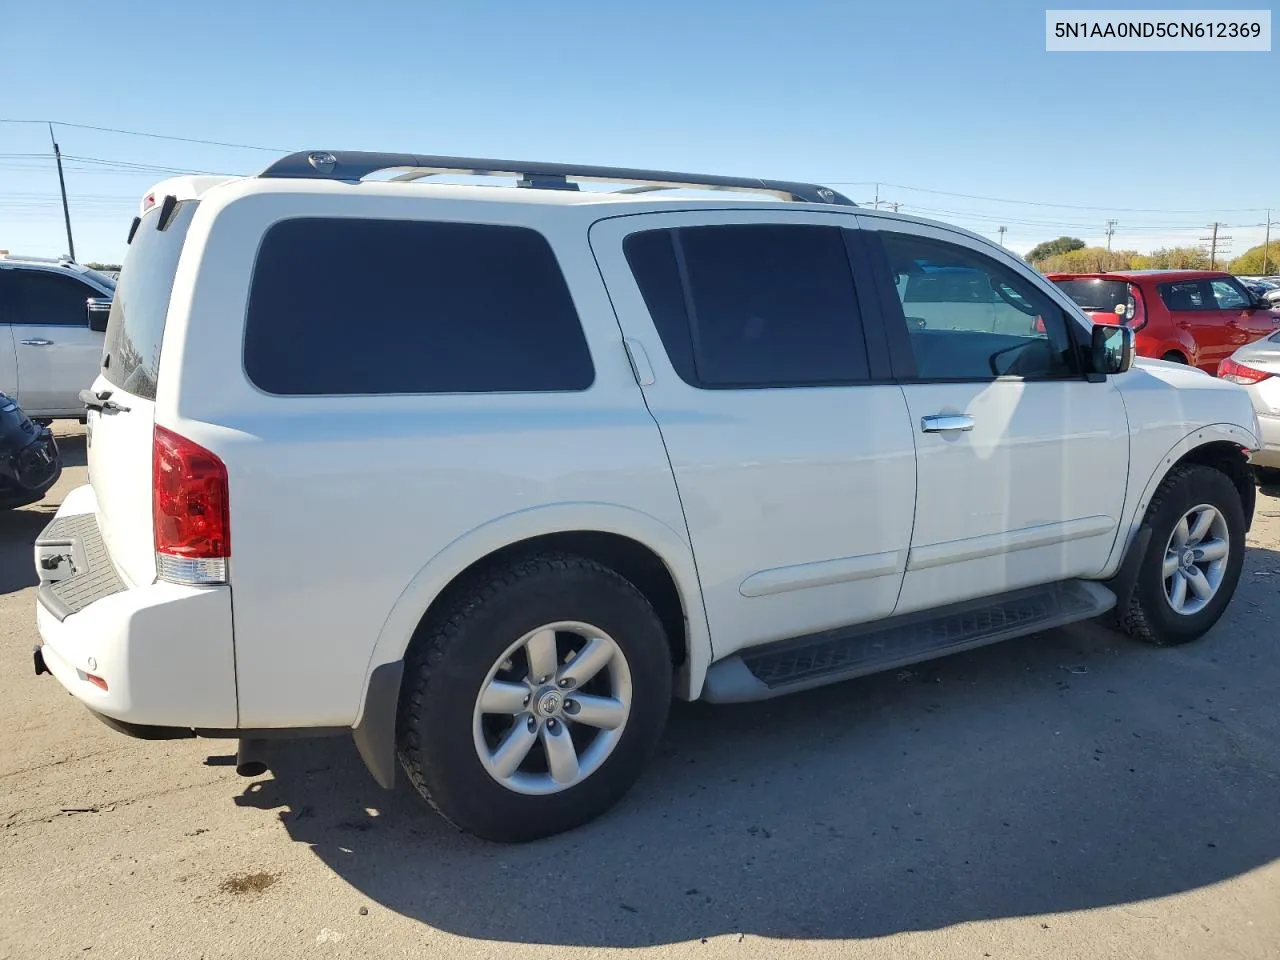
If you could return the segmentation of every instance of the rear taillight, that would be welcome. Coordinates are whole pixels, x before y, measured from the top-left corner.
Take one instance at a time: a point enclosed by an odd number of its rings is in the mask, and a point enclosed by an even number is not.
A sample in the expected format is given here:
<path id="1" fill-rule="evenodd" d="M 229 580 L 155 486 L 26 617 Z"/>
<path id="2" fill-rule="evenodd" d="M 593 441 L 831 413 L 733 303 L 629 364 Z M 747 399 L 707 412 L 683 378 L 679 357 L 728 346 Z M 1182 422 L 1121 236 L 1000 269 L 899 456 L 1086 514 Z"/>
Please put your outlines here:
<path id="1" fill-rule="evenodd" d="M 1127 315 L 1125 319 L 1126 324 L 1135 330 L 1139 330 L 1146 325 L 1145 307 L 1141 292 L 1135 284 L 1128 284 L 1128 292 Z"/>
<path id="2" fill-rule="evenodd" d="M 1272 374 L 1261 371 L 1227 358 L 1220 362 L 1217 372 L 1219 378 L 1232 382 L 1246 385 L 1257 383 L 1272 376 Z"/>
<path id="3" fill-rule="evenodd" d="M 155 426 L 153 446 L 153 521 L 157 574 L 161 579 L 190 584 L 224 583 L 227 579 L 227 565 L 230 553 L 228 472 L 221 460 L 206 449 L 164 427 Z"/>

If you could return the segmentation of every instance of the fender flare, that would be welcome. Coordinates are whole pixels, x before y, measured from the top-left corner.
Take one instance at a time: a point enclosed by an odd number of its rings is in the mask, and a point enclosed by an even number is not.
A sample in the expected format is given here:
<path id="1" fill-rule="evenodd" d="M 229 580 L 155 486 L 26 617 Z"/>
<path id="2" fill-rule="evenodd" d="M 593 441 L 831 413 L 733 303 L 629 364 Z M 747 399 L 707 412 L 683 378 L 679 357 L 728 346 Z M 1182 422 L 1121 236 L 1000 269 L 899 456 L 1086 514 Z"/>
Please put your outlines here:
<path id="1" fill-rule="evenodd" d="M 1184 330 L 1179 330 L 1174 339 L 1173 343 L 1186 358 L 1189 366 L 1198 367 L 1200 360 L 1200 348 L 1196 339 Z"/>
<path id="2" fill-rule="evenodd" d="M 686 537 L 650 514 L 617 504 L 598 502 L 544 504 L 504 515 L 469 531 L 432 556 L 407 585 L 385 620 L 370 656 L 353 731 L 356 746 L 376 780 L 387 789 L 394 785 L 395 755 L 395 719 L 403 670 L 403 658 L 413 634 L 430 605 L 443 589 L 468 567 L 499 550 L 539 536 L 572 531 L 611 533 L 632 539 L 652 550 L 665 564 L 674 581 L 686 616 L 688 654 L 676 686 L 679 697 L 697 699 L 713 655 L 708 625 L 692 549 Z"/>
<path id="3" fill-rule="evenodd" d="M 1108 571 L 1116 571 L 1137 543 L 1137 539 L 1145 513 L 1153 496 L 1171 468 L 1187 454 L 1200 447 L 1213 443 L 1227 441 L 1251 450 L 1260 447 L 1260 440 L 1250 431 L 1236 424 L 1223 422 L 1196 428 L 1174 444 L 1157 462 L 1140 496 L 1132 508 L 1126 507 L 1127 520 L 1104 569 Z"/>

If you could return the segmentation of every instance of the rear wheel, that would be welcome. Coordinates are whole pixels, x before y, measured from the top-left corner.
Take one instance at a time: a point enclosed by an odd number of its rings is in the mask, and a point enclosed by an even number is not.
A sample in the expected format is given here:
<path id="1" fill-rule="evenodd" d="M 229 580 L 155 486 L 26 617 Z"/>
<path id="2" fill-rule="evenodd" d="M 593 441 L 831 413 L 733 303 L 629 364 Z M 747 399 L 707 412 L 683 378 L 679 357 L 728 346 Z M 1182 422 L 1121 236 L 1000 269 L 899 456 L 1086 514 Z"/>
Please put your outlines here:
<path id="1" fill-rule="evenodd" d="M 1229 477 L 1210 467 L 1192 465 L 1176 468 L 1162 483 L 1148 508 L 1146 522 L 1153 532 L 1141 564 L 1133 596 L 1119 617 L 1122 628 L 1133 637 L 1161 646 L 1178 645 L 1199 638 L 1219 619 L 1234 593 L 1243 564 L 1245 532 L 1244 513 L 1238 492 Z"/>
<path id="2" fill-rule="evenodd" d="M 650 604 L 634 585 L 609 569 L 582 557 L 541 554 L 499 569 L 461 591 L 431 629 L 415 641 L 406 670 L 398 723 L 398 744 L 401 761 L 416 789 L 447 819 L 464 831 L 495 841 L 523 841 L 551 835 L 586 823 L 612 806 L 634 783 L 658 743 L 670 702 L 672 665 L 664 631 Z"/>
<path id="3" fill-rule="evenodd" d="M 1162 359 L 1166 361 L 1187 365 L 1188 361 L 1187 359 L 1182 353 L 1175 351 L 1171 351 L 1163 355 Z"/>

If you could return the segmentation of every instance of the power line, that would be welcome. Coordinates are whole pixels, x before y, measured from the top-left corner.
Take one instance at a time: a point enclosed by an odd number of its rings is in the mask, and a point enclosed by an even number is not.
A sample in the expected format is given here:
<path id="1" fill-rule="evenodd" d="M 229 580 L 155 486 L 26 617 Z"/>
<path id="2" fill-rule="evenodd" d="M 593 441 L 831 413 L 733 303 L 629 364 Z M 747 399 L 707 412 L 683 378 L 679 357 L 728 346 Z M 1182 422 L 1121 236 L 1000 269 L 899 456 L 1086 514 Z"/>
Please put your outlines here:
<path id="1" fill-rule="evenodd" d="M 209 171 L 133 162 L 129 161 L 118 161 L 101 158 L 66 154 L 62 154 L 65 158 L 75 160 L 84 163 L 96 164 L 115 168 L 135 170 L 142 172 L 155 172 L 179 174 L 199 174 L 222 175 Z"/>
<path id="2" fill-rule="evenodd" d="M 290 153 L 288 149 L 282 148 L 217 141 L 169 135 L 53 120 L 36 120 L 0 118 L 0 123 L 27 124 L 51 124 L 56 126 L 110 133 L 177 142 L 279 153 Z"/>
<path id="3" fill-rule="evenodd" d="M 1157 213 L 1180 214 L 1263 212 L 1266 208 L 1186 209 L 1156 208 L 1135 208 L 1058 203 L 970 194 L 875 181 L 854 181 L 820 178 L 820 182 L 842 186 L 857 186 L 876 185 L 878 196 L 880 186 L 925 193 L 989 202 L 1062 209 L 1087 210 L 1110 210 L 1129 213 Z M 64 127 L 175 142 L 277 153 L 290 153 L 288 148 L 203 139 L 56 120 L 40 120 L 17 118 L 0 118 L 0 123 L 25 124 L 50 124 Z"/>
<path id="4" fill-rule="evenodd" d="M 906 204 L 902 204 L 904 211 L 926 214 L 939 214 L 962 219 L 970 219 L 1050 229 L 1071 229 L 1088 230 L 1096 226 L 1094 222 L 1051 219 L 1030 219 L 999 214 L 991 214 Z M 1130 227 L 1136 229 L 1164 230 L 1173 229 L 1198 229 L 1201 225 L 1187 221 L 1147 221 L 1139 223 L 1131 223 Z"/>
<path id="5" fill-rule="evenodd" d="M 62 153 L 63 159 L 76 161 L 82 164 L 89 164 L 128 171 L 168 173 L 177 175 L 188 174 L 233 175 L 220 172 L 198 170 L 187 167 L 177 167 L 78 155 Z M 0 158 L 0 165 L 13 169 L 48 169 L 42 165 L 31 165 L 20 162 L 13 164 Z M 54 154 L 27 154 L 22 158 L 54 160 Z M 68 165 L 68 169 L 88 169 L 83 167 L 74 168 Z M 8 155 L 0 155 L 1 158 Z"/>
<path id="6" fill-rule="evenodd" d="M 877 186 L 892 187 L 896 189 L 991 202 L 1077 210 L 1108 210 L 1121 212 L 1164 213 L 1176 214 L 1261 212 L 1266 208 L 1234 208 L 1230 209 L 1210 208 L 1191 210 L 1160 208 L 1129 208 L 1123 207 L 1064 204 L 1040 201 L 1019 200 L 961 193 L 884 182 L 880 181 Z M 833 186 L 860 185 L 866 182 L 831 180 L 819 181 Z"/>

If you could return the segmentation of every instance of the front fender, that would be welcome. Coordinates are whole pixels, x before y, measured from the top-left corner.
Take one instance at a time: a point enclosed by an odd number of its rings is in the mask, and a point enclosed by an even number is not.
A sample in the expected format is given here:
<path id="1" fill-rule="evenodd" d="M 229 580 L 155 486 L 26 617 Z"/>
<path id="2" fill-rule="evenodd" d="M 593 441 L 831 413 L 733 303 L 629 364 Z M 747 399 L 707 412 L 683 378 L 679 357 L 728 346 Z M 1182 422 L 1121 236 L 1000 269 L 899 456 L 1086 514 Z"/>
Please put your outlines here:
<path id="1" fill-rule="evenodd" d="M 1197 428 L 1172 445 L 1168 450 L 1155 464 L 1140 495 L 1131 507 L 1126 507 L 1126 523 L 1122 528 L 1124 535 L 1118 538 L 1106 565 L 1104 576 L 1114 575 L 1139 528 L 1152 498 L 1161 483 L 1172 467 L 1194 449 L 1212 443 L 1224 441 L 1234 443 L 1245 449 L 1254 450 L 1260 446 L 1260 440 L 1256 434 L 1237 424 L 1223 422 Z"/>
<path id="2" fill-rule="evenodd" d="M 479 526 L 450 543 L 429 560 L 409 582 L 385 620 L 368 663 L 357 716 L 362 719 L 370 686 L 369 679 L 379 666 L 402 661 L 410 639 L 429 606 L 442 590 L 468 567 L 499 550 L 539 536 L 572 531 L 609 533 L 627 537 L 648 547 L 663 561 L 675 582 L 687 620 L 688 657 L 676 685 L 677 695 L 691 700 L 698 696 L 713 653 L 691 546 L 683 535 L 653 516 L 618 504 L 589 502 L 548 504 L 510 513 Z"/>

